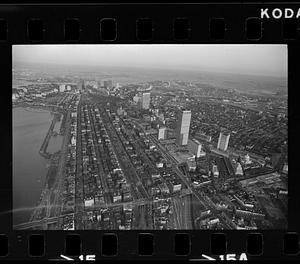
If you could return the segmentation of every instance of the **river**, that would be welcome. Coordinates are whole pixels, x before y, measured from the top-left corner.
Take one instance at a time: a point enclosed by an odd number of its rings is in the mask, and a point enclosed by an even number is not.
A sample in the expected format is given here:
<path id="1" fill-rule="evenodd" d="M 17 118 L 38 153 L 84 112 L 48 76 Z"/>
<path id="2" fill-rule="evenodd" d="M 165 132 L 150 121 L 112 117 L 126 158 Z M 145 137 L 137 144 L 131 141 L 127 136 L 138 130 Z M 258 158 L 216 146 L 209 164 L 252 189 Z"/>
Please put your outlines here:
<path id="1" fill-rule="evenodd" d="M 39 199 L 44 185 L 47 172 L 47 165 L 50 161 L 45 159 L 39 154 L 39 150 L 50 126 L 53 116 L 51 112 L 43 110 L 18 107 L 13 109 L 13 210 L 13 223 L 16 224 L 29 221 L 30 216 Z M 61 146 L 62 137 L 60 135 L 51 138 L 47 151 L 51 153 L 59 150 Z"/>

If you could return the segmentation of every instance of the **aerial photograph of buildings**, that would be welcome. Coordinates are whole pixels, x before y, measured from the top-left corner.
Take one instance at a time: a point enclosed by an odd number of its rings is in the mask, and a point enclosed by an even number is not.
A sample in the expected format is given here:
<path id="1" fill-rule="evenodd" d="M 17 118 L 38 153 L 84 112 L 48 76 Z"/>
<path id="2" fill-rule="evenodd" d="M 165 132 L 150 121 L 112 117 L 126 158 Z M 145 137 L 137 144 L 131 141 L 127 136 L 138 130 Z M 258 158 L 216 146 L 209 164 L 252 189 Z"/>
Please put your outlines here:
<path id="1" fill-rule="evenodd" d="M 288 218 L 288 126 L 287 45 L 228 45 L 223 44 L 195 45 L 185 44 L 123 45 L 14 45 L 12 49 L 12 137 L 13 229 L 56 230 L 224 230 L 287 229 Z"/>

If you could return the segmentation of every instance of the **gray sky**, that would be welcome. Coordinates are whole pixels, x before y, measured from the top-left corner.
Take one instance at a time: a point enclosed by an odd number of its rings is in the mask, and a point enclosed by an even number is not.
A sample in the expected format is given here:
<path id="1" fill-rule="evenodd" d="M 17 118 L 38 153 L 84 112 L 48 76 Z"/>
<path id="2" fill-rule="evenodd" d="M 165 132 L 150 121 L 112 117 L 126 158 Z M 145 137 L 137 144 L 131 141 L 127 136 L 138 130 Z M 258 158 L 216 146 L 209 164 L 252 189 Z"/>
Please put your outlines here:
<path id="1" fill-rule="evenodd" d="M 287 77 L 287 45 L 227 45 L 223 44 L 209 45 L 195 44 L 189 45 L 160 44 L 158 45 L 13 45 L 13 62 L 47 63 L 79 65 L 133 67 L 177 69 L 208 71 L 214 71 L 247 74 L 272 75 L 280 77 Z"/>

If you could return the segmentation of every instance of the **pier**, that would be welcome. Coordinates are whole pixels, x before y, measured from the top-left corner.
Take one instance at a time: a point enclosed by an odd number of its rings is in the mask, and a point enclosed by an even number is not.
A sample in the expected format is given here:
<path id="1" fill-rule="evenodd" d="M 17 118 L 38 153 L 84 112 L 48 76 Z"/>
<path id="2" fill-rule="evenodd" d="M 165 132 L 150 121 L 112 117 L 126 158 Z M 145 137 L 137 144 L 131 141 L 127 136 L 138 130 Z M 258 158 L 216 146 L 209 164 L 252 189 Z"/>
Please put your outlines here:
<path id="1" fill-rule="evenodd" d="M 55 124 L 57 120 L 57 114 L 55 114 L 48 131 L 45 138 L 39 151 L 40 155 L 42 155 L 44 158 L 49 159 L 51 156 L 52 155 L 47 152 L 47 148 L 50 140 L 53 133 L 53 130 L 55 126 Z"/>

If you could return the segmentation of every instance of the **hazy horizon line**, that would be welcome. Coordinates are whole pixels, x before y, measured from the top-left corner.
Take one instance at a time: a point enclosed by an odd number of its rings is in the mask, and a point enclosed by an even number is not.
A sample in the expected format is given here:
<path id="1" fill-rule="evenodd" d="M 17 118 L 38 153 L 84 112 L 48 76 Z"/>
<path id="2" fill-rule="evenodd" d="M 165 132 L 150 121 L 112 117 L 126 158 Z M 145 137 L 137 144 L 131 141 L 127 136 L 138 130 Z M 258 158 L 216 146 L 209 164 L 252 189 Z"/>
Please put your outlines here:
<path id="1" fill-rule="evenodd" d="M 150 69 L 155 70 L 176 71 L 180 71 L 197 73 L 211 73 L 230 74 L 234 75 L 253 76 L 271 77 L 280 79 L 281 78 L 288 78 L 288 71 L 286 75 L 284 74 L 280 76 L 273 74 L 275 75 L 260 73 L 262 74 L 254 73 L 243 73 L 228 71 L 224 71 L 216 69 L 209 68 L 207 69 L 193 69 L 181 68 L 175 67 L 169 68 L 150 66 L 136 66 L 132 65 L 128 66 L 106 65 L 99 65 L 77 64 L 60 63 L 48 62 L 44 62 L 20 61 L 12 60 L 12 67 L 16 64 L 20 63 L 21 64 L 45 65 L 62 66 L 86 67 L 96 68 L 98 67 L 100 68 L 105 67 L 118 69 L 136 69 L 140 70 L 145 69 L 145 70 Z"/>

